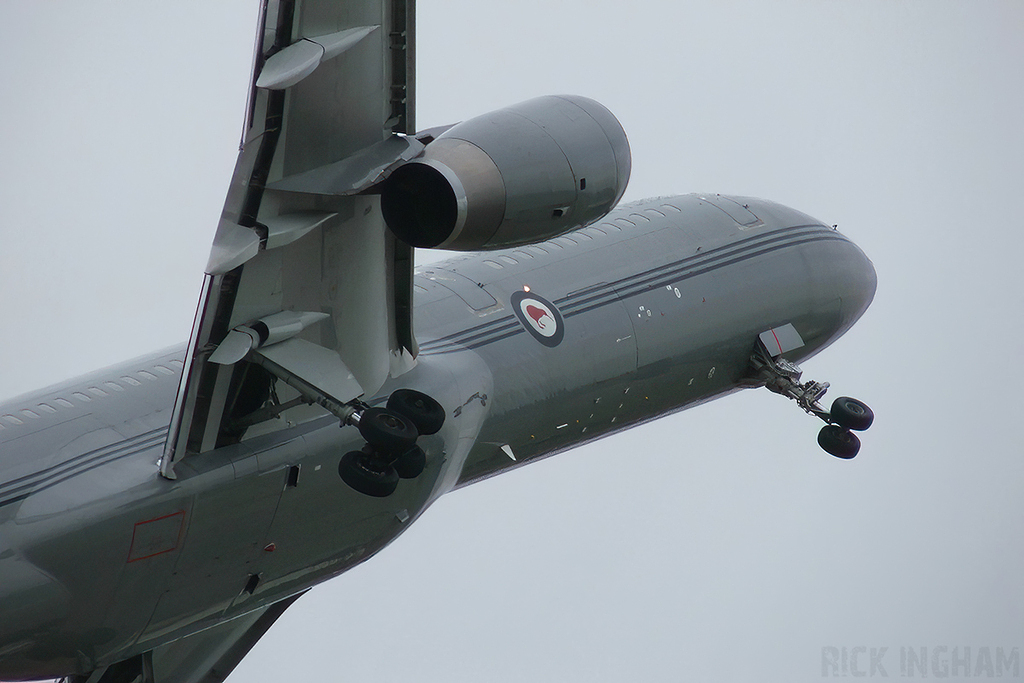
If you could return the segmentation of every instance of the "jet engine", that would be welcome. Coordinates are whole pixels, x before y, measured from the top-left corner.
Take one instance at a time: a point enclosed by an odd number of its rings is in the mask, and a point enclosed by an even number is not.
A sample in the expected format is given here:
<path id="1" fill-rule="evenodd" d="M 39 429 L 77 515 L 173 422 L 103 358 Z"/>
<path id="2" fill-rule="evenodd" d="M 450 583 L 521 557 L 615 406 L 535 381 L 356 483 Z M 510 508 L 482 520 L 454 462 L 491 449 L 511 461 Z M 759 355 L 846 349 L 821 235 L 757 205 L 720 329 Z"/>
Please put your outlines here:
<path id="1" fill-rule="evenodd" d="M 414 246 L 468 251 L 502 248 L 545 240 L 598 220 L 614 207 L 626 188 L 631 166 L 629 144 L 621 125 L 608 109 L 593 100 L 576 96 L 548 96 L 533 99 L 459 123 L 444 132 L 426 146 L 422 155 L 395 169 L 382 188 L 381 207 L 386 222 L 396 237 Z"/>

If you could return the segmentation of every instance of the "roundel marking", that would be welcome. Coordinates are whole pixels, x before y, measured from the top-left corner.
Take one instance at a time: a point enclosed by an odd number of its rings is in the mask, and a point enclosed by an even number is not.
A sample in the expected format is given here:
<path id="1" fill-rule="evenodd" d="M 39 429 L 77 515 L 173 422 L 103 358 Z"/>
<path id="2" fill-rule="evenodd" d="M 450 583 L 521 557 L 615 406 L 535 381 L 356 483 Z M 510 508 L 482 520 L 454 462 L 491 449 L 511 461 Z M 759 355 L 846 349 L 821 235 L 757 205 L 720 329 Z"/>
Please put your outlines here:
<path id="1" fill-rule="evenodd" d="M 549 347 L 554 347 L 560 344 L 564 336 L 564 324 L 561 314 L 553 304 L 542 297 L 531 292 L 517 291 L 511 295 L 510 299 L 514 312 L 523 326 L 536 340 Z"/>

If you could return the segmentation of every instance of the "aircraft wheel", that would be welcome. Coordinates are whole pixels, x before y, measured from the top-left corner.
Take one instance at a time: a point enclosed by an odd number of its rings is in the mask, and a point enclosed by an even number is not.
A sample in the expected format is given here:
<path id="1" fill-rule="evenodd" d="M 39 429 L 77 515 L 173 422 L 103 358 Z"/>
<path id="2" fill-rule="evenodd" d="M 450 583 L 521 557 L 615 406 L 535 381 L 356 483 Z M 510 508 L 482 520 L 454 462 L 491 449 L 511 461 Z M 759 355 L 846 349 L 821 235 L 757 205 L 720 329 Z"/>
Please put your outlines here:
<path id="1" fill-rule="evenodd" d="M 435 399 L 421 392 L 410 389 L 400 389 L 393 392 L 388 399 L 387 408 L 392 411 L 404 416 L 414 424 L 421 435 L 431 435 L 437 433 L 443 425 L 445 420 L 445 410 Z"/>
<path id="2" fill-rule="evenodd" d="M 398 457 L 394 465 L 399 477 L 403 479 L 412 479 L 420 475 L 425 468 L 426 462 L 426 456 L 424 451 L 418 446 L 414 446 Z"/>
<path id="3" fill-rule="evenodd" d="M 867 429 L 871 426 L 874 416 L 870 408 L 862 402 L 852 398 L 844 397 L 839 397 L 832 404 L 830 415 L 833 422 L 848 430 L 862 431 Z"/>
<path id="4" fill-rule="evenodd" d="M 339 464 L 339 473 L 343 481 L 356 491 L 365 495 L 376 497 L 386 497 L 392 494 L 396 490 L 399 480 L 399 475 L 393 466 L 377 462 L 373 462 L 367 454 L 359 451 L 351 451 L 343 456 Z"/>
<path id="5" fill-rule="evenodd" d="M 415 426 L 410 420 L 398 413 L 383 408 L 367 408 L 360 417 L 358 428 L 362 436 L 372 448 L 383 453 L 392 454 L 403 453 L 411 448 L 419 435 Z"/>
<path id="6" fill-rule="evenodd" d="M 819 446 L 829 454 L 842 459 L 853 459 L 857 454 L 860 447 L 860 439 L 850 431 L 838 425 L 830 424 L 824 426 L 820 431 L 817 438 Z"/>

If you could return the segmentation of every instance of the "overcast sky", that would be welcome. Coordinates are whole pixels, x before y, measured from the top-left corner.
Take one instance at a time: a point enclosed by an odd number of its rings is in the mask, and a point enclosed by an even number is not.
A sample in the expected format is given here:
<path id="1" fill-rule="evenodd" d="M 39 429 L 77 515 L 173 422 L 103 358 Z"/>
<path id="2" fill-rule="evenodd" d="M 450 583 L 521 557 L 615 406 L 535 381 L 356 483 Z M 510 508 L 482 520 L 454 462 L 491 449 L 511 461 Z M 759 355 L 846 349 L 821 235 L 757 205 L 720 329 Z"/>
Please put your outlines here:
<path id="1" fill-rule="evenodd" d="M 464 2 L 422 3 L 419 14 L 419 127 L 449 123 L 537 95 L 568 92 L 594 97 L 618 115 L 631 140 L 634 168 L 626 199 L 695 191 L 746 194 L 780 201 L 838 226 L 871 256 L 879 276 L 876 301 L 850 333 L 804 366 L 805 374 L 870 403 L 878 416 L 856 461 L 838 461 L 817 449 L 817 421 L 767 390 L 746 391 L 459 491 L 439 501 L 409 532 L 371 561 L 319 588 L 292 607 L 236 671 L 232 680 L 515 681 L 816 681 L 822 678 L 822 648 L 887 647 L 882 662 L 890 678 L 900 676 L 900 648 L 1024 648 L 1024 544 L 1024 448 L 1020 438 L 1024 227 L 1017 205 L 1024 185 L 1024 3 L 991 1 L 551 2 Z M 256 2 L 0 2 L 0 72 L 5 86 L 0 114 L 0 397 L 12 396 L 184 340 L 189 333 L 206 260 L 240 137 L 256 14 Z"/>

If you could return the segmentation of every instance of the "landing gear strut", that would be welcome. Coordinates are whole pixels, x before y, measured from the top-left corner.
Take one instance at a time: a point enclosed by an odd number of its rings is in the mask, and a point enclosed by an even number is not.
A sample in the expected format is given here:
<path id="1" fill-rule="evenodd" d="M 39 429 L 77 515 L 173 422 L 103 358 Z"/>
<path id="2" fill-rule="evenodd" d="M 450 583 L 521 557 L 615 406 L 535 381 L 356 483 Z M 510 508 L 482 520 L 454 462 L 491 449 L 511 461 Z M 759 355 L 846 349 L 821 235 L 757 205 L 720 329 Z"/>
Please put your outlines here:
<path id="1" fill-rule="evenodd" d="M 346 417 L 343 423 L 357 426 L 366 444 L 360 451 L 352 451 L 344 455 L 339 464 L 339 474 L 344 482 L 358 492 L 375 497 L 387 497 L 396 490 L 400 479 L 412 479 L 422 474 L 426 464 L 426 454 L 416 443 L 418 436 L 437 433 L 444 424 L 445 411 L 436 400 L 423 393 L 403 388 L 392 393 L 386 408 L 372 408 L 363 406 Z"/>
<path id="2" fill-rule="evenodd" d="M 800 382 L 802 371 L 797 365 L 781 357 L 773 357 L 759 340 L 751 359 L 756 381 L 763 382 L 766 388 L 796 401 L 803 410 L 822 419 L 826 424 L 820 431 L 817 440 L 822 449 L 837 458 L 850 459 L 856 456 L 860 447 L 860 439 L 852 432 L 867 430 L 871 425 L 874 417 L 870 408 L 862 402 L 848 397 L 836 398 L 829 411 L 825 411 L 819 402 L 829 388 L 829 384 L 815 381 Z"/>
<path id="3" fill-rule="evenodd" d="M 263 373 L 256 376 L 272 399 L 272 405 L 243 408 L 231 423 L 231 431 L 242 434 L 248 426 L 277 417 L 285 411 L 301 404 L 317 404 L 338 418 L 341 426 L 356 426 L 366 443 L 361 450 L 349 452 L 340 459 L 338 470 L 343 481 L 356 491 L 373 497 L 385 497 L 394 493 L 400 479 L 411 479 L 420 475 L 426 467 L 426 454 L 416 443 L 419 436 L 436 434 L 444 424 L 446 411 L 435 399 L 421 392 L 409 389 L 400 389 L 391 393 L 386 408 L 370 407 L 357 398 L 343 403 L 328 395 L 309 382 L 264 358 L 257 369 Z M 279 403 L 273 390 L 273 378 L 281 380 L 299 393 L 298 397 L 285 403 Z M 267 397 L 262 397 L 256 403 L 263 403 Z M 172 475 L 162 469 L 166 477 Z"/>

